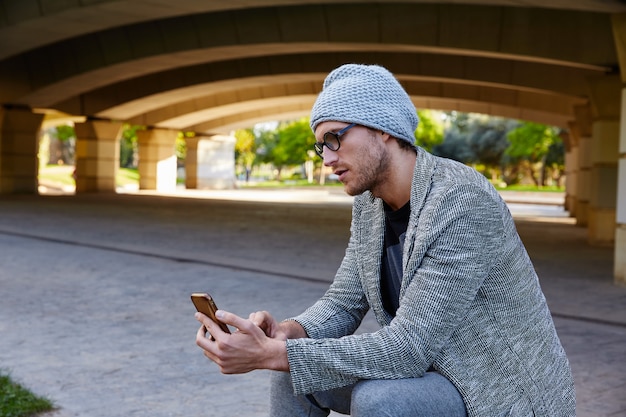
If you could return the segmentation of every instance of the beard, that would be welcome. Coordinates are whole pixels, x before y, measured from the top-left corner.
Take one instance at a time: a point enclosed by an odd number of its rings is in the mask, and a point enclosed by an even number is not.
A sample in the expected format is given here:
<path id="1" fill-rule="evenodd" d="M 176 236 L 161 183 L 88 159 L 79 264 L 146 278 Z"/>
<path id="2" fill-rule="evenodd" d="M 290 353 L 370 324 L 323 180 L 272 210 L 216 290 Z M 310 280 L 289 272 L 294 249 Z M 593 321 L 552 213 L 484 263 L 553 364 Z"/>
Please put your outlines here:
<path id="1" fill-rule="evenodd" d="M 379 194 L 378 192 L 384 185 L 387 173 L 390 167 L 390 157 L 387 149 L 383 146 L 370 146 L 362 148 L 363 150 L 356 159 L 357 163 L 350 169 L 350 174 L 356 177 L 344 183 L 344 189 L 347 194 L 351 196 L 356 196 L 370 190 L 375 196 Z"/>

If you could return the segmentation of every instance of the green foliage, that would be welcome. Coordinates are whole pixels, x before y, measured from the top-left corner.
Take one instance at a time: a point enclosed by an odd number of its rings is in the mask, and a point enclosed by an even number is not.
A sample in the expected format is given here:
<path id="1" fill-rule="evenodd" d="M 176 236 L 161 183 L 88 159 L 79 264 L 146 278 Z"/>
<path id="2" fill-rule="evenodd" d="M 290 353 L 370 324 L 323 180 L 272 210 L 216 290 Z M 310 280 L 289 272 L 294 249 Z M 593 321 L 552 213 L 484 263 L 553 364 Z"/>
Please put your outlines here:
<path id="1" fill-rule="evenodd" d="M 9 375 L 0 371 L 0 416 L 5 417 L 29 417 L 41 412 L 53 410 L 53 405 L 50 400 L 35 395 L 19 384 L 12 381 Z"/>
<path id="2" fill-rule="evenodd" d="M 469 140 L 468 136 L 462 133 L 457 129 L 452 128 L 446 131 L 444 135 L 444 141 L 440 144 L 434 146 L 431 152 L 436 155 L 458 161 L 464 163 L 470 163 L 476 159 L 475 155 Z"/>
<path id="3" fill-rule="evenodd" d="M 507 134 L 511 146 L 506 151 L 507 155 L 517 160 L 537 186 L 545 186 L 548 178 L 549 177 L 559 183 L 564 169 L 564 148 L 560 136 L 560 130 L 556 127 L 535 123 L 524 123 Z"/>
<path id="4" fill-rule="evenodd" d="M 432 152 L 437 155 L 445 157 L 469 164 L 480 163 L 492 169 L 501 165 L 503 153 L 508 146 L 506 133 L 517 124 L 512 120 L 475 114 L 467 114 L 451 113 L 448 118 L 449 125 L 445 132 L 443 142 L 433 147 Z"/>
<path id="5" fill-rule="evenodd" d="M 433 147 L 442 143 L 444 139 L 444 124 L 442 118 L 442 112 L 430 110 L 419 110 L 418 113 L 419 121 L 418 126 L 415 132 L 416 144 L 428 151 L 432 151 Z"/>
<path id="6" fill-rule="evenodd" d="M 46 149 L 40 149 L 39 157 L 41 157 L 40 161 L 43 166 L 48 163 L 69 164 L 73 164 L 74 162 L 75 147 L 76 137 L 73 125 L 59 125 L 49 129 L 48 132 L 50 141 L 46 143 L 42 142 L 39 144 L 46 146 Z"/>
<path id="7" fill-rule="evenodd" d="M 245 168 L 247 175 L 248 175 L 256 159 L 256 139 L 252 129 L 242 129 L 235 132 L 236 143 L 235 144 L 235 153 L 236 163 Z"/>
<path id="8" fill-rule="evenodd" d="M 486 176 L 495 181 L 502 177 L 506 169 L 503 157 L 509 144 L 506 136 L 508 131 L 517 126 L 517 121 L 495 117 L 476 116 L 472 118 L 467 127 L 470 145 L 474 155 L 473 163 L 479 163 L 484 166 L 481 172 Z"/>
<path id="9" fill-rule="evenodd" d="M 122 129 L 120 144 L 120 167 L 129 168 L 137 166 L 138 156 L 137 158 L 138 147 L 137 131 L 146 128 L 142 126 L 125 124 Z"/>
<path id="10" fill-rule="evenodd" d="M 315 142 L 315 137 L 309 126 L 309 122 L 307 118 L 303 118 L 299 120 L 280 124 L 277 131 L 278 135 L 278 142 L 274 150 L 275 154 L 274 160 L 277 166 L 298 165 L 303 163 L 309 158 L 308 151 L 312 150 Z"/>
<path id="11" fill-rule="evenodd" d="M 178 160 L 185 160 L 187 155 L 187 143 L 186 139 L 195 137 L 195 132 L 178 132 L 178 134 L 175 143 L 175 153 Z"/>
<path id="12" fill-rule="evenodd" d="M 416 144 L 436 155 L 456 160 L 474 167 L 497 184 L 514 185 L 530 177 L 538 186 L 559 185 L 563 176 L 564 158 L 563 144 L 559 136 L 560 132 L 557 128 L 509 119 L 471 113 L 449 112 L 442 112 L 430 110 L 419 110 L 418 115 L 420 122 L 415 132 Z M 281 178 L 281 169 L 304 164 L 309 158 L 315 138 L 309 127 L 308 117 L 296 121 L 279 123 L 276 127 L 269 127 L 259 130 L 238 131 L 236 150 L 238 164 L 249 167 L 253 164 L 271 164 L 278 172 L 277 178 Z M 315 158 L 314 162 L 319 168 L 320 160 Z M 243 158 L 247 152 L 250 159 Z"/>
<path id="13" fill-rule="evenodd" d="M 526 178 L 531 179 L 536 186 L 544 186 L 552 182 L 560 183 L 564 169 L 564 150 L 558 128 L 535 123 L 522 122 L 514 120 L 475 114 L 461 114 L 453 112 L 448 114 L 449 125 L 445 132 L 443 142 L 433 147 L 432 153 L 473 165 L 494 181 L 499 179 L 509 185 L 515 184 Z"/>
<path id="14" fill-rule="evenodd" d="M 58 140 L 62 142 L 66 142 L 72 139 L 76 139 L 75 131 L 74 127 L 69 125 L 60 125 L 53 128 L 51 132 L 52 136 Z"/>
<path id="15" fill-rule="evenodd" d="M 308 152 L 312 150 L 315 139 L 314 135 L 309 126 L 308 118 L 303 118 L 295 121 L 285 122 L 280 123 L 276 129 L 272 130 L 262 130 L 255 132 L 257 161 L 261 163 L 268 163 L 273 165 L 278 171 L 278 178 L 283 168 L 302 164 L 310 157 Z"/>
<path id="16" fill-rule="evenodd" d="M 529 160 L 530 161 L 540 161 L 547 155 L 552 145 L 556 142 L 560 142 L 559 132 L 557 128 L 535 123 L 524 123 L 507 134 L 510 145 L 506 152 L 510 156 Z"/>

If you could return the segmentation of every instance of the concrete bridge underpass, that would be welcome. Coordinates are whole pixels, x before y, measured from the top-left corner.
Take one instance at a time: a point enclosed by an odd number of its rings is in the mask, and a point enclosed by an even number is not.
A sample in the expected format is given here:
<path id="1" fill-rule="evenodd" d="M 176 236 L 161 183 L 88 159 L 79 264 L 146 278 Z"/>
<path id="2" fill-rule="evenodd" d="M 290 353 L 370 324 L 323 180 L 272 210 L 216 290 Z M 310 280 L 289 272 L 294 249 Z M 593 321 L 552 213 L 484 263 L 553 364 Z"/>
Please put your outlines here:
<path id="1" fill-rule="evenodd" d="M 141 189 L 171 188 L 175 174 L 174 142 L 179 130 L 198 132 L 188 143 L 187 187 L 226 186 L 203 176 L 204 158 L 232 149 L 231 130 L 264 121 L 286 119 L 307 115 L 327 72 L 345 62 L 379 63 L 394 72 L 412 97 L 416 107 L 482 113 L 555 125 L 565 129 L 567 188 L 565 206 L 580 226 L 586 227 L 589 244 L 615 246 L 615 282 L 626 283 L 626 109 L 622 104 L 626 89 L 626 2 L 615 0 L 499 0 L 441 2 L 432 0 L 363 2 L 357 1 L 256 0 L 223 2 L 199 0 L 101 0 L 97 1 L 3 0 L 0 9 L 0 194 L 37 193 L 37 146 L 42 127 L 73 119 L 77 135 L 77 193 L 115 192 L 115 174 L 119 161 L 119 134 L 123 122 L 148 126 L 139 136 Z"/>

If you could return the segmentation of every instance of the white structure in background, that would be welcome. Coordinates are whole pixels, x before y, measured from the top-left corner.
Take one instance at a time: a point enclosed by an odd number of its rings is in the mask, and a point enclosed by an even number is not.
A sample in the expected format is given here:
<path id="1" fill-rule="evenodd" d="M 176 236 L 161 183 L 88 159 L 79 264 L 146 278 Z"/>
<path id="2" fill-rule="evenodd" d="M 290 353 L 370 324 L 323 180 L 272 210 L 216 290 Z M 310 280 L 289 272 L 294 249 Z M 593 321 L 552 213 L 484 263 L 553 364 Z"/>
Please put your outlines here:
<path id="1" fill-rule="evenodd" d="M 197 147 L 197 189 L 231 189 L 235 187 L 235 163 L 234 159 L 235 145 L 236 140 L 234 136 L 228 136 L 216 135 L 208 139 L 199 139 Z"/>

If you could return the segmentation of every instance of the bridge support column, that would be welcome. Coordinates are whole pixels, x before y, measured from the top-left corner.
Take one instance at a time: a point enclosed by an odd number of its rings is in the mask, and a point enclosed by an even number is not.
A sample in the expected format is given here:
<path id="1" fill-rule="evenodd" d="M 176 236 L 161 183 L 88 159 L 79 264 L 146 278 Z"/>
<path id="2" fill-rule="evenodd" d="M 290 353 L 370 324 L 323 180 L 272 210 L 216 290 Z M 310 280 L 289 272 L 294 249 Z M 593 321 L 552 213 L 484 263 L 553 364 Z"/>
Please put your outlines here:
<path id="1" fill-rule="evenodd" d="M 139 163 L 138 169 L 140 177 L 139 188 L 147 190 L 154 190 L 162 192 L 172 192 L 176 190 L 177 170 L 177 160 L 175 150 L 176 140 L 178 136 L 178 131 L 161 129 L 137 130 L 138 141 Z"/>
<path id="2" fill-rule="evenodd" d="M 76 159 L 76 193 L 101 193 L 116 192 L 116 176 L 119 166 L 119 140 L 122 124 L 117 122 L 89 120 L 81 123 L 76 123 L 74 127 L 77 139 L 75 155 Z"/>
<path id="3" fill-rule="evenodd" d="M 586 227 L 588 224 L 588 220 L 590 207 L 591 181 L 592 166 L 591 159 L 591 142 L 592 140 L 590 136 L 580 136 L 579 141 L 578 164 L 579 168 L 578 177 L 578 192 L 576 196 L 576 225 Z"/>
<path id="4" fill-rule="evenodd" d="M 577 130 L 575 123 L 571 123 L 569 128 L 570 132 L 567 136 L 565 158 L 565 176 L 566 180 L 565 189 L 565 196 L 564 207 L 569 213 L 570 217 L 575 217 L 577 209 L 578 182 L 579 166 L 579 140 Z"/>
<path id="5" fill-rule="evenodd" d="M 592 135 L 590 154 L 592 169 L 590 181 L 590 208 L 588 214 L 588 242 L 593 245 L 612 246 L 615 242 L 616 219 L 618 166 L 619 150 L 619 125 L 621 101 L 621 83 L 618 76 L 612 76 L 589 80 L 590 99 L 592 119 L 591 127 Z"/>
<path id="6" fill-rule="evenodd" d="M 33 113 L 24 109 L 6 109 L 0 108 L 0 194 L 36 194 L 38 190 L 38 152 L 39 132 L 43 119 L 43 115 Z"/>
<path id="7" fill-rule="evenodd" d="M 186 189 L 198 189 L 198 149 L 199 137 L 189 137 L 185 139 L 186 143 L 185 173 L 185 185 Z"/>
<path id="8" fill-rule="evenodd" d="M 619 121 L 594 121 L 591 154 L 592 164 L 590 210 L 589 209 L 588 239 L 591 244 L 602 246 L 612 246 L 615 241 L 616 219 L 617 169 L 619 129 Z"/>

